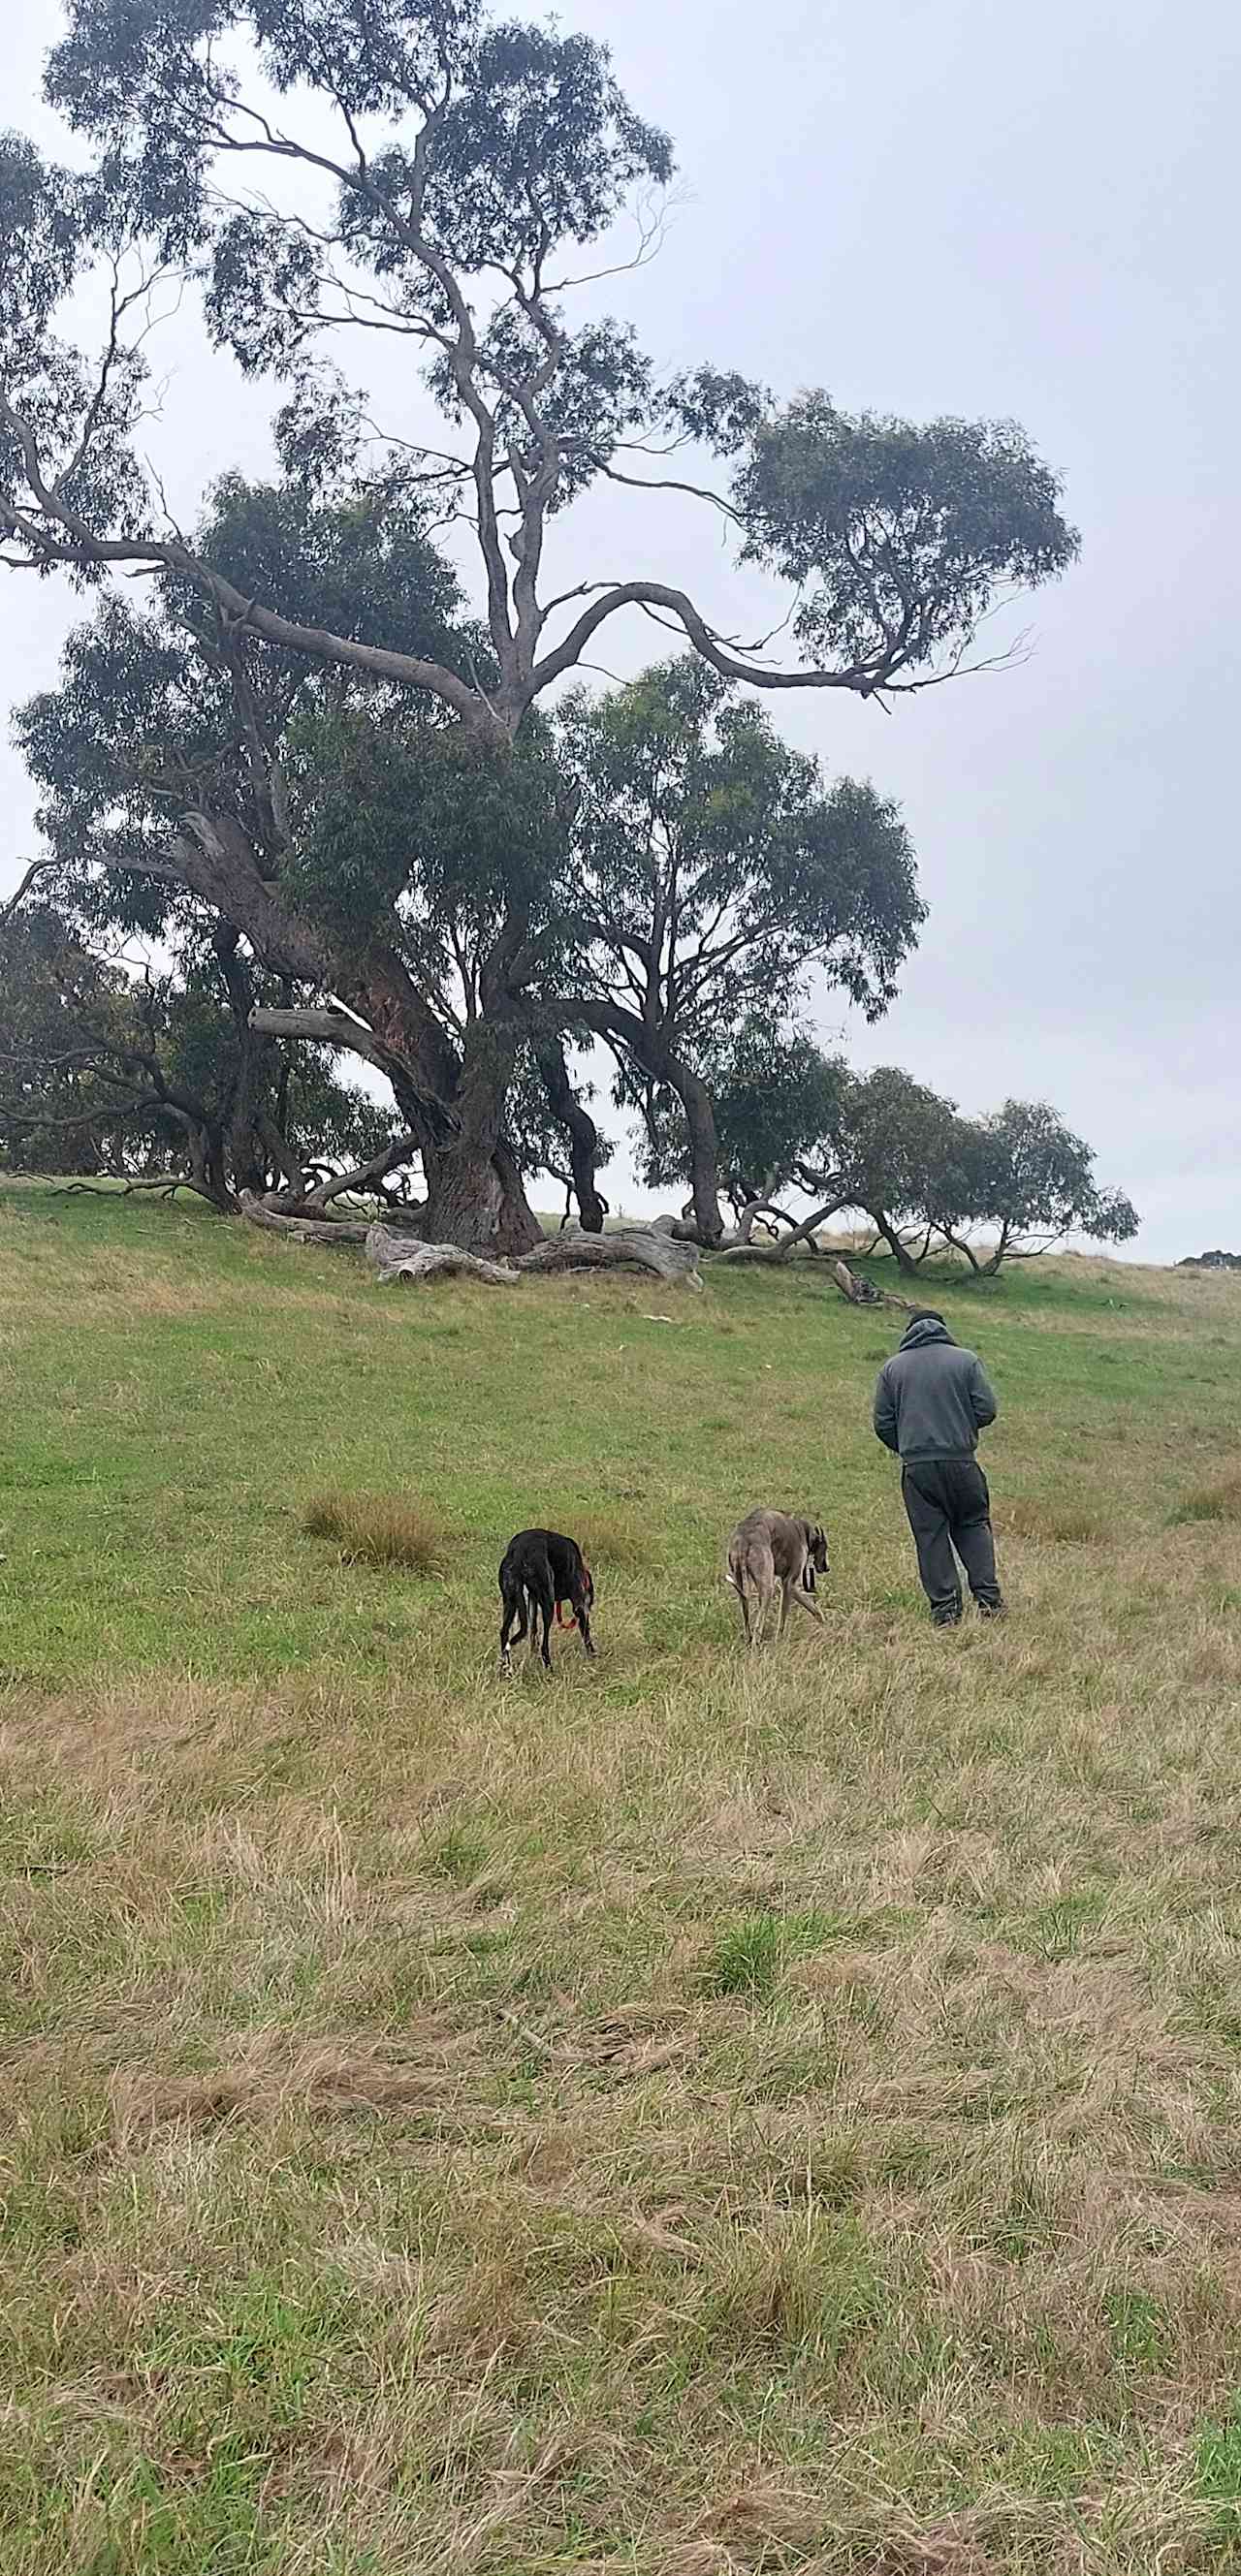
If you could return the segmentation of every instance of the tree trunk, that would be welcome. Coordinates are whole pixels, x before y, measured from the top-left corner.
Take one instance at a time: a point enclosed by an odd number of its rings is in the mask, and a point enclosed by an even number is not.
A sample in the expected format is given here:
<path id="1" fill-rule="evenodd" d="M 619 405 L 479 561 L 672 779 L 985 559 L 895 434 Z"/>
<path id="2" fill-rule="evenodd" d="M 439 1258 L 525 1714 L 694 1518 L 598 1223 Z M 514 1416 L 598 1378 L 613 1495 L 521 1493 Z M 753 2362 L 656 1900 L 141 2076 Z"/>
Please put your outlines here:
<path id="1" fill-rule="evenodd" d="M 677 1059 L 669 1058 L 670 1065 L 676 1065 L 669 1077 L 683 1104 L 689 1137 L 694 1219 L 704 1244 L 717 1245 L 725 1230 L 720 1204 L 719 1151 L 713 1104 L 709 1093 L 699 1077 Z"/>
<path id="2" fill-rule="evenodd" d="M 911 1302 L 875 1288 L 873 1284 L 850 1270 L 845 1262 L 838 1260 L 831 1265 L 835 1283 L 849 1303 L 865 1307 L 882 1306 L 894 1307 L 912 1316 L 919 1311 Z"/>
<path id="3" fill-rule="evenodd" d="M 520 915 L 509 916 L 479 970 L 479 1015 L 468 1028 L 461 1055 L 433 1012 L 396 946 L 376 936 L 352 950 L 298 915 L 235 820 L 228 816 L 195 812 L 185 815 L 168 870 L 222 916 L 226 967 L 230 933 L 240 931 L 268 970 L 311 992 L 332 994 L 344 1008 L 254 1009 L 248 1023 L 260 1037 L 305 1038 L 352 1050 L 384 1072 L 404 1120 L 416 1137 L 429 1185 L 422 1227 L 428 1236 L 489 1254 L 525 1251 L 541 1239 L 502 1125 L 522 1026 L 520 997 L 525 923 Z"/>
<path id="4" fill-rule="evenodd" d="M 726 1229 L 720 1203 L 719 1150 L 711 1094 L 661 1031 L 651 1028 L 635 1013 L 608 1002 L 574 1002 L 571 1018 L 609 1041 L 619 1040 L 650 1080 L 672 1089 L 681 1101 L 687 1124 L 692 1180 L 693 1229 L 700 1244 L 709 1250 L 719 1243 Z"/>
<path id="5" fill-rule="evenodd" d="M 241 1210 L 247 1219 L 260 1228 L 279 1233 L 292 1242 L 307 1246 L 339 1248 L 366 1243 L 370 1229 L 367 1221 L 328 1218 L 304 1219 L 275 1210 L 254 1194 L 246 1192 L 241 1198 Z"/>
<path id="6" fill-rule="evenodd" d="M 750 1244 L 756 1219 L 761 1215 L 791 1226 L 796 1221 L 768 1197 L 750 1197 L 742 1206 L 738 1216 L 735 1241 L 740 1245 Z M 774 1226 L 768 1229 L 774 1233 Z"/>
<path id="7" fill-rule="evenodd" d="M 491 1152 L 465 1136 L 447 1148 L 433 1150 L 424 1145 L 422 1154 L 427 1193 L 418 1228 L 428 1242 L 448 1244 L 495 1257 L 513 1256 L 529 1250 L 541 1240 L 541 1230 L 525 1196 L 522 1179 L 510 1150 L 500 1142 Z"/>
<path id="8" fill-rule="evenodd" d="M 902 1276 L 911 1277 L 916 1275 L 917 1266 L 888 1215 L 882 1209 L 874 1208 L 866 1211 L 896 1262 L 898 1271 Z"/>
<path id="9" fill-rule="evenodd" d="M 588 1234 L 576 1228 L 544 1241 L 520 1260 L 518 1267 L 524 1273 L 603 1267 L 631 1267 L 651 1271 L 666 1281 L 701 1290 L 698 1246 L 675 1242 L 666 1234 L 649 1227 L 618 1227 L 607 1234 Z"/>
<path id="10" fill-rule="evenodd" d="M 535 1045 L 535 1058 L 553 1116 L 563 1128 L 569 1148 L 571 1172 L 582 1228 L 588 1233 L 602 1233 L 607 1205 L 599 1193 L 595 1178 L 599 1141 L 596 1125 L 575 1094 L 567 1070 L 563 1048 L 557 1038 L 540 1038 Z"/>
<path id="11" fill-rule="evenodd" d="M 468 1031 L 462 1067 L 436 1061 L 436 1094 L 427 1092 L 421 1021 L 402 1022 L 400 994 L 377 971 L 377 991 L 371 998 L 371 1018 L 364 1026 L 337 1009 L 260 1009 L 253 1014 L 256 1027 L 278 1037 L 312 1040 L 356 1052 L 386 1074 L 416 1144 L 425 1174 L 427 1196 L 418 1221 L 427 1240 L 500 1256 L 526 1251 L 541 1239 L 541 1230 L 526 1197 L 522 1177 L 502 1127 L 516 1047 L 515 1030 L 480 1019 Z M 355 979 L 344 998 L 359 1012 L 368 998 Z"/>
<path id="12" fill-rule="evenodd" d="M 263 1191 L 272 1141 L 264 1130 L 272 1126 L 267 1096 L 274 1085 L 280 1067 L 274 1046 L 252 1029 L 253 987 L 248 967 L 240 953 L 240 933 L 234 925 L 220 920 L 213 933 L 211 942 L 234 1026 L 237 1062 L 228 1117 L 227 1158 L 233 1192 Z M 291 1176 L 282 1138 L 277 1166 Z"/>
<path id="13" fill-rule="evenodd" d="M 454 1244 L 413 1242 L 408 1236 L 395 1234 L 378 1221 L 366 1233 L 366 1258 L 381 1280 L 404 1279 L 421 1281 L 434 1277 L 470 1275 L 492 1284 L 518 1284 L 518 1271 L 510 1265 L 481 1256 Z"/>
<path id="14" fill-rule="evenodd" d="M 484 1015 L 469 1034 L 462 1064 L 395 949 L 376 939 L 350 956 L 288 907 L 278 884 L 262 877 L 254 851 L 231 817 L 187 815 L 174 860 L 182 880 L 243 932 L 267 968 L 304 987 L 336 993 L 348 1009 L 255 1010 L 253 1029 L 268 1036 L 312 1039 L 348 1048 L 376 1065 L 390 1080 L 400 1111 L 417 1138 L 428 1181 L 427 1233 L 485 1251 L 527 1249 L 540 1237 L 511 1152 L 500 1140 L 516 1042 L 516 1028 L 508 1026 L 504 968 L 522 928 L 511 924 L 496 945 L 494 976 L 485 978 Z"/>

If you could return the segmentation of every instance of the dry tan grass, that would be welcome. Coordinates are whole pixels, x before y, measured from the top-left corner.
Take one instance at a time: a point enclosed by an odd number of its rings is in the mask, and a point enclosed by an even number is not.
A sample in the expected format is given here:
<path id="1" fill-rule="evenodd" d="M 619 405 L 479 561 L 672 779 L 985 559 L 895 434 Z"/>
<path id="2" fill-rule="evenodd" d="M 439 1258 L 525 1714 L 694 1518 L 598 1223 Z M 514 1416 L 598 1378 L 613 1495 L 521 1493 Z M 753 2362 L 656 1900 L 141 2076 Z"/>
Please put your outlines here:
<path id="1" fill-rule="evenodd" d="M 1212 1522 L 1241 1523 L 1241 1467 L 1224 1476 L 1198 1486 L 1181 1497 L 1171 1516 L 1174 1524 L 1208 1523 Z"/>
<path id="2" fill-rule="evenodd" d="M 1108 1522 L 1099 1507 L 1064 1496 L 1050 1499 L 1019 1497 L 1004 1502 L 996 1514 L 997 1527 L 1002 1534 L 1061 1544 L 1086 1544 L 1098 1541 L 1111 1534 Z"/>
<path id="3" fill-rule="evenodd" d="M 302 1528 L 308 1536 L 329 1539 L 337 1546 L 342 1562 L 349 1564 L 398 1565 L 425 1575 L 435 1571 L 443 1561 L 451 1533 L 425 1509 L 394 1497 L 326 1492 L 312 1498 L 302 1510 Z"/>
<path id="4" fill-rule="evenodd" d="M 657 1515 L 636 1507 L 619 1505 L 609 1510 L 597 1507 L 571 1508 L 566 1527 L 576 1539 L 596 1576 L 617 1573 L 649 1573 L 663 1562 L 667 1544 L 666 1535 L 660 1528 Z"/>

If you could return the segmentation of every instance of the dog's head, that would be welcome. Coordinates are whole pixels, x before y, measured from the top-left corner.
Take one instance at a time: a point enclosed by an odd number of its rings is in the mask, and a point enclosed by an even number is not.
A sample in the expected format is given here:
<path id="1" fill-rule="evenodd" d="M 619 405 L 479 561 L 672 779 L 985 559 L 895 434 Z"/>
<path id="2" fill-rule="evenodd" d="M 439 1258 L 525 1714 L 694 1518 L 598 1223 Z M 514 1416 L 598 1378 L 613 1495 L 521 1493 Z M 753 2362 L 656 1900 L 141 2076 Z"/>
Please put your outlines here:
<path id="1" fill-rule="evenodd" d="M 814 1591 L 816 1573 L 827 1575 L 829 1563 L 827 1541 L 823 1526 L 803 1521 L 801 1527 L 805 1538 L 807 1553 L 805 1572 L 806 1589 Z"/>

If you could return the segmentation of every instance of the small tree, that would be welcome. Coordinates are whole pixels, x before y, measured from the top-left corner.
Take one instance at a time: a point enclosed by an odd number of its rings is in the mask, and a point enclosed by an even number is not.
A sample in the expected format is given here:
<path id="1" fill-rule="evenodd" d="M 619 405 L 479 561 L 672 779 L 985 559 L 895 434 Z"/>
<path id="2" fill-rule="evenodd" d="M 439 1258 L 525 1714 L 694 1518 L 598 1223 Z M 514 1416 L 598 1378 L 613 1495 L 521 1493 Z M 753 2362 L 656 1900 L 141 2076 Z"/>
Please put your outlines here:
<path id="1" fill-rule="evenodd" d="M 817 1179 L 825 1184 L 829 1173 L 838 1205 L 866 1214 L 903 1272 L 912 1273 L 929 1247 L 932 1207 L 961 1150 L 961 1127 L 953 1105 L 895 1067 L 880 1067 L 866 1074 L 842 1073 L 828 1102 L 828 1114 L 813 1157 L 806 1157 L 804 1186 L 811 1186 L 810 1165 L 817 1166 Z M 923 1234 L 922 1254 L 916 1256 L 905 1236 L 911 1227 Z"/>
<path id="2" fill-rule="evenodd" d="M 125 1075 L 124 1050 L 134 1036 L 127 980 L 121 969 L 97 957 L 46 899 L 10 912 L 0 919 L 0 1154 L 9 1170 L 111 1171 L 122 1168 L 128 1124 L 135 1097 L 134 1077 Z"/>
<path id="3" fill-rule="evenodd" d="M 1093 1151 L 1045 1104 L 1009 1101 L 993 1116 L 975 1121 L 897 1067 L 882 1067 L 860 1075 L 822 1052 L 797 1028 L 775 1034 L 758 1018 L 718 1041 L 711 1065 L 711 1109 L 726 1186 L 745 1238 L 760 1209 L 788 1227 L 785 1251 L 835 1214 L 854 1210 L 867 1216 L 903 1274 L 913 1276 L 937 1245 L 961 1252 L 977 1275 L 994 1276 L 1006 1259 L 1031 1257 L 1076 1232 L 1093 1241 L 1131 1241 L 1140 1220 L 1127 1196 L 1097 1186 Z M 653 1102 L 648 1120 L 648 1177 L 655 1182 L 686 1179 L 692 1167 L 687 1129 L 667 1094 Z M 793 1191 L 816 1201 L 814 1215 L 798 1219 L 781 1203 Z"/>
<path id="4" fill-rule="evenodd" d="M 713 1096 L 724 1184 L 744 1240 L 754 1216 L 760 1213 L 795 1224 L 779 1203 L 792 1188 L 828 1200 L 818 1213 L 820 1223 L 836 1210 L 839 1176 L 824 1168 L 821 1142 L 838 1114 L 841 1091 L 849 1078 L 841 1059 L 827 1057 L 803 1032 L 773 1033 L 763 1021 L 750 1021 L 737 1032 L 718 1063 Z"/>
<path id="5" fill-rule="evenodd" d="M 98 1171 L 190 1186 L 224 1213 L 236 1209 L 242 1191 L 284 1186 L 300 1198 L 313 1181 L 337 1187 L 341 1167 L 362 1161 L 386 1171 L 404 1151 L 387 1114 L 339 1082 L 317 1049 L 297 1048 L 286 1061 L 249 1026 L 254 983 L 223 933 L 178 971 L 140 977 L 98 952 L 85 930 L 44 898 L 0 923 L 0 1151 L 11 1169 Z"/>
<path id="6" fill-rule="evenodd" d="M 976 1274 L 994 1276 L 1006 1259 L 1034 1257 L 1074 1233 L 1096 1242 L 1127 1242 L 1135 1236 L 1141 1220 L 1125 1194 L 1101 1189 L 1094 1176 L 1095 1152 L 1045 1103 L 1008 1100 L 1000 1111 L 978 1122 L 960 1122 L 957 1156 L 928 1200 L 940 1238 L 963 1254 Z M 982 1250 L 971 1240 L 970 1227 L 994 1229 L 996 1239 Z"/>

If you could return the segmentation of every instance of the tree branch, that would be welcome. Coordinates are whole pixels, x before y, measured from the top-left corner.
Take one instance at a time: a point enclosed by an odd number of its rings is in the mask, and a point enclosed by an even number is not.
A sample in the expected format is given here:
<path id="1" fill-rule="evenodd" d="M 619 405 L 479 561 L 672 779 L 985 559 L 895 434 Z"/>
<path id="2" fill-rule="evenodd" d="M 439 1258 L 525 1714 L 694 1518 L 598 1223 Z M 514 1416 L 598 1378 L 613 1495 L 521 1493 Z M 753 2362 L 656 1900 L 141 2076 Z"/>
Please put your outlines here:
<path id="1" fill-rule="evenodd" d="M 4 926 L 20 906 L 26 894 L 41 875 L 54 869 L 58 863 L 53 857 L 30 861 L 15 891 L 0 909 L 0 929 Z"/>

